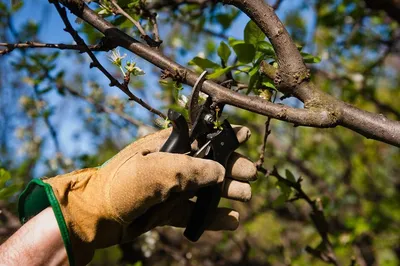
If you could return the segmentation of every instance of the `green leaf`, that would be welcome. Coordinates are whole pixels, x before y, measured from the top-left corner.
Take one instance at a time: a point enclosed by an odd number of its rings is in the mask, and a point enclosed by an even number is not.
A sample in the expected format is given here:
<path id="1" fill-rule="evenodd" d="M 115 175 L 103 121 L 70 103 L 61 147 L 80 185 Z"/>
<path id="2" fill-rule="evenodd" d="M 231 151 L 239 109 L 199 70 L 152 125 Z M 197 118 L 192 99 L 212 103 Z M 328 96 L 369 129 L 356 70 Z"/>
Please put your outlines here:
<path id="1" fill-rule="evenodd" d="M 212 61 L 211 60 L 198 57 L 195 57 L 188 63 L 192 65 L 196 65 L 198 66 L 202 69 L 204 70 L 210 68 L 215 69 L 220 67 L 219 65 Z"/>
<path id="2" fill-rule="evenodd" d="M 232 47 L 238 44 L 241 44 L 246 43 L 242 40 L 238 40 L 234 38 L 230 37 L 229 36 L 228 42 L 231 47 Z"/>
<path id="3" fill-rule="evenodd" d="M 217 21 L 220 23 L 223 28 L 224 29 L 228 29 L 231 24 L 234 18 L 231 15 L 227 14 L 220 14 L 216 16 Z"/>
<path id="4" fill-rule="evenodd" d="M 207 75 L 207 78 L 210 79 L 216 79 L 221 76 L 227 73 L 233 69 L 234 67 L 235 66 L 231 66 L 224 68 L 220 68 L 216 69 L 216 71 L 214 73 Z"/>
<path id="5" fill-rule="evenodd" d="M 286 178 L 290 181 L 292 182 L 296 182 L 296 180 L 294 176 L 289 169 L 286 169 Z"/>
<path id="6" fill-rule="evenodd" d="M 269 42 L 263 41 L 261 41 L 257 43 L 257 49 L 263 53 L 264 55 L 268 55 L 275 56 L 275 52 L 273 47 Z"/>
<path id="7" fill-rule="evenodd" d="M 130 2 L 129 0 L 128 6 L 127 4 L 128 8 L 132 9 L 135 8 L 139 8 L 140 6 L 140 1 L 138 0 L 131 0 Z"/>
<path id="8" fill-rule="evenodd" d="M 21 187 L 21 184 L 16 184 L 12 182 L 11 181 L 11 176 L 9 172 L 4 169 L 0 168 L 0 200 L 8 200 L 8 199 L 19 191 Z M 7 183 L 12 183 L 10 184 Z"/>
<path id="9" fill-rule="evenodd" d="M 231 54 L 231 51 L 229 47 L 225 42 L 221 41 L 220 45 L 218 49 L 218 54 L 221 59 L 226 63 L 227 63 L 229 58 Z"/>
<path id="10" fill-rule="evenodd" d="M 19 192 L 20 188 L 20 186 L 16 184 L 13 184 L 7 187 L 3 188 L 0 189 L 0 200 L 7 200 L 12 196 L 18 192 Z"/>
<path id="11" fill-rule="evenodd" d="M 247 23 L 247 24 L 244 31 L 244 38 L 245 42 L 251 44 L 256 45 L 259 41 L 263 41 L 264 40 L 266 36 L 256 24 L 256 23 L 251 20 Z"/>
<path id="12" fill-rule="evenodd" d="M 317 63 L 321 62 L 321 58 L 312 55 L 307 53 L 301 52 L 301 54 L 305 63 Z"/>
<path id="13" fill-rule="evenodd" d="M 246 64 L 252 62 L 255 56 L 256 52 L 254 45 L 245 43 L 240 43 L 235 45 L 234 44 L 233 48 L 237 56 L 239 61 Z"/>
<path id="14" fill-rule="evenodd" d="M 285 185 L 287 184 L 281 181 L 278 181 L 276 184 L 280 189 L 282 193 L 285 197 L 285 200 L 288 200 L 291 194 L 292 190 L 288 185 Z"/>
<path id="15" fill-rule="evenodd" d="M 3 188 L 4 187 L 6 182 L 9 180 L 10 180 L 11 176 L 9 172 L 2 168 L 0 168 L 0 188 Z"/>
<path id="16" fill-rule="evenodd" d="M 173 85 L 173 94 L 175 102 L 179 102 L 178 101 L 180 95 L 180 93 L 183 89 L 182 84 L 179 82 L 174 82 Z"/>
<path id="17" fill-rule="evenodd" d="M 247 94 L 248 94 L 256 87 L 260 80 L 261 74 L 260 76 L 259 70 L 260 66 L 258 65 L 256 65 L 256 66 L 251 69 L 250 69 L 249 73 L 250 81 L 249 79 L 248 89 L 246 93 Z"/>
<path id="18" fill-rule="evenodd" d="M 258 87 L 258 86 L 260 79 L 260 75 L 257 71 L 255 74 L 251 76 L 249 82 L 248 87 L 248 91 L 247 89 L 246 94 L 249 94 L 254 88 Z"/>
<path id="19" fill-rule="evenodd" d="M 272 89 L 276 91 L 277 90 L 275 86 L 275 85 L 272 80 L 264 76 L 261 84 L 262 84 L 263 87 L 266 87 Z"/>

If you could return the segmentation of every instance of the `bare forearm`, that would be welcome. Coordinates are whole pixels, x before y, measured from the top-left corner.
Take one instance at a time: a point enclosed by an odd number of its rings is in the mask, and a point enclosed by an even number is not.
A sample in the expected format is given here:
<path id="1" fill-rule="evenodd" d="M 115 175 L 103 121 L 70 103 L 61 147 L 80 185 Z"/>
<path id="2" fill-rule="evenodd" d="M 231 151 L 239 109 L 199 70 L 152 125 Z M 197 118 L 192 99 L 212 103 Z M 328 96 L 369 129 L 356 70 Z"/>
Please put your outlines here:
<path id="1" fill-rule="evenodd" d="M 29 221 L 22 227 L 0 247 L 0 265 L 33 265 L 68 265 L 68 261 L 62 238 L 53 212 L 51 208 L 47 208 Z"/>

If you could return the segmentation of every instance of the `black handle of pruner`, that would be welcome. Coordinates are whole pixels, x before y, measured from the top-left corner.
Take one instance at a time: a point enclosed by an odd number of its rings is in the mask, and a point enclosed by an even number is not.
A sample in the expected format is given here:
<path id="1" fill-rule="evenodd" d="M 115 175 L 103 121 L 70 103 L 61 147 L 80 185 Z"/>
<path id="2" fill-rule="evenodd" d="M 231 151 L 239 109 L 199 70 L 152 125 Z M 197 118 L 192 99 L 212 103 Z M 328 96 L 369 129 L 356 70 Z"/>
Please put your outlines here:
<path id="1" fill-rule="evenodd" d="M 211 223 L 215 215 L 221 196 L 221 185 L 215 185 L 199 189 L 196 195 L 197 199 L 194 209 L 191 215 L 190 219 L 184 232 L 185 237 L 191 241 L 196 242 Z M 169 109 L 168 117 L 174 127 L 170 136 L 162 147 L 160 151 L 174 153 L 186 153 L 191 150 L 188 127 L 187 123 L 183 116 L 177 112 Z M 212 152 L 213 153 L 211 158 L 226 167 L 227 161 L 230 155 L 239 145 L 236 135 L 228 122 L 224 121 L 221 132 L 211 140 Z"/>
<path id="2" fill-rule="evenodd" d="M 188 125 L 183 115 L 175 111 L 170 109 L 168 112 L 168 118 L 171 122 L 173 127 L 172 133 L 164 144 L 159 151 L 165 152 L 174 153 L 179 153 L 183 154 L 191 151 L 191 146 L 189 138 L 189 130 Z"/>
<path id="3" fill-rule="evenodd" d="M 197 196 L 197 200 L 184 234 L 186 238 L 194 242 L 198 240 L 204 232 L 206 228 L 210 225 L 215 216 L 221 196 L 222 184 L 209 186 L 199 189 L 196 195 Z M 225 120 L 219 133 L 219 134 L 212 138 L 211 142 L 212 150 L 212 159 L 218 162 L 226 168 L 228 159 L 231 154 L 239 145 L 236 135 L 228 121 Z"/>

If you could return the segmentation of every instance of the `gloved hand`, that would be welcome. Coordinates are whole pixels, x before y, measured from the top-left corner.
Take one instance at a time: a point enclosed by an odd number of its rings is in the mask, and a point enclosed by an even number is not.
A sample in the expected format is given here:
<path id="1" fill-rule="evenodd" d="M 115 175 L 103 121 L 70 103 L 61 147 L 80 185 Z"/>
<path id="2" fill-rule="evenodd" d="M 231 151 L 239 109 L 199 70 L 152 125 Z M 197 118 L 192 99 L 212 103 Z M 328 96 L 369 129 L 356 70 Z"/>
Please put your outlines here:
<path id="1" fill-rule="evenodd" d="M 222 193 L 224 197 L 247 202 L 251 197 L 251 189 L 248 182 L 256 178 L 256 169 L 252 162 L 237 153 L 231 154 L 226 171 L 219 163 L 209 160 L 190 157 L 186 155 L 158 152 L 172 131 L 167 129 L 145 137 L 129 145 L 101 167 L 78 170 L 71 173 L 41 180 L 34 180 L 20 197 L 19 212 L 23 221 L 40 211 L 40 206 L 51 205 L 55 213 L 71 264 L 85 265 L 92 259 L 95 249 L 102 248 L 129 241 L 157 226 L 171 225 L 183 228 L 187 225 L 194 203 L 188 200 L 201 187 L 216 184 L 225 180 Z M 235 230 L 239 222 L 239 214 L 232 209 L 219 208 L 213 223 L 209 226 L 208 230 Z M 246 127 L 236 127 L 235 131 L 240 143 L 246 142 L 251 133 Z"/>

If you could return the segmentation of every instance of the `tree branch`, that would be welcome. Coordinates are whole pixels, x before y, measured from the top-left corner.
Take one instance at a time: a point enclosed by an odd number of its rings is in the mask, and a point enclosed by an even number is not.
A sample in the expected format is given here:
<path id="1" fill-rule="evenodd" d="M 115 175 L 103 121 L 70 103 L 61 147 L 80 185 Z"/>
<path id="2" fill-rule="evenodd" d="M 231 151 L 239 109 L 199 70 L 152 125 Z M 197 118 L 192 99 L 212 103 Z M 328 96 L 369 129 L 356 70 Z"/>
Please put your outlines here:
<path id="1" fill-rule="evenodd" d="M 160 39 L 159 41 L 157 22 L 154 25 L 156 33 L 156 37 L 158 41 L 153 40 L 146 32 L 138 21 L 137 21 L 120 7 L 117 2 L 116 0 L 111 0 L 112 6 L 113 4 L 115 14 L 118 14 L 123 16 L 133 23 L 139 31 L 141 35 L 141 38 L 145 40 L 148 45 L 152 47 L 159 47 L 161 43 Z M 150 20 L 154 23 L 155 21 L 154 17 L 152 18 L 151 16 Z"/>
<path id="2" fill-rule="evenodd" d="M 369 138 L 380 140 L 393 145 L 400 146 L 400 122 L 389 120 L 382 115 L 374 114 L 358 109 L 335 98 L 317 89 L 309 80 L 309 74 L 303 61 L 301 55 L 293 41 L 272 8 L 261 0 L 248 1 L 232 0 L 220 0 L 224 3 L 233 5 L 237 7 L 247 14 L 261 29 L 266 34 L 274 48 L 277 56 L 278 68 L 278 72 L 275 76 L 275 82 L 279 90 L 285 93 L 291 93 L 305 103 L 305 108 L 310 109 L 325 110 L 331 117 L 330 121 L 335 121 L 335 124 L 344 126 Z"/>
<path id="3" fill-rule="evenodd" d="M 272 6 L 274 10 L 280 9 L 279 8 L 281 4 L 282 4 L 283 0 L 276 0 L 275 4 Z"/>
<path id="4" fill-rule="evenodd" d="M 309 78 L 309 74 L 297 47 L 291 38 L 284 25 L 276 15 L 273 8 L 267 4 L 262 0 L 245 1 L 239 0 L 218 0 L 222 3 L 232 5 L 236 7 L 248 15 L 259 27 L 266 35 L 270 41 L 276 53 L 279 72 L 279 89 L 285 93 L 294 94 L 297 98 L 295 87 L 303 81 Z"/>
<path id="5" fill-rule="evenodd" d="M 321 128 L 334 127 L 338 125 L 342 125 L 368 137 L 394 145 L 400 146 L 400 123 L 385 119 L 384 125 L 378 125 L 382 120 L 381 116 L 356 109 L 318 90 L 311 84 L 303 81 L 307 80 L 307 70 L 297 49 L 287 32 L 271 8 L 259 0 L 249 1 L 227 0 L 226 3 L 234 3 L 249 12 L 249 7 L 244 8 L 243 2 L 259 9 L 254 10 L 256 22 L 263 30 L 267 29 L 269 33 L 273 33 L 274 39 L 270 40 L 276 49 L 276 53 L 280 58 L 279 73 L 286 73 L 283 75 L 292 75 L 288 82 L 293 85 L 292 81 L 297 84 L 293 93 L 297 97 L 305 102 L 305 110 L 272 103 L 255 96 L 246 96 L 227 89 L 210 80 L 203 82 L 202 91 L 212 96 L 218 102 L 225 103 L 260 114 L 292 123 L 298 126 L 308 126 Z M 198 78 L 198 74 L 176 63 L 158 51 L 139 42 L 121 31 L 113 25 L 99 16 L 83 3 L 79 4 L 71 0 L 62 2 L 76 15 L 97 29 L 116 44 L 127 49 L 158 67 L 180 76 L 182 82 L 192 86 Z M 343 114 L 349 114 L 348 118 L 343 118 Z M 278 27 L 272 24 L 278 22 Z M 260 22 L 260 18 L 266 20 Z M 364 124 L 368 122 L 373 124 Z M 260 6 L 261 4 L 267 8 Z"/>
<path id="6" fill-rule="evenodd" d="M 76 50 L 82 52 L 84 52 L 85 47 L 81 45 L 67 44 L 63 44 L 61 43 L 57 44 L 47 43 L 43 43 L 28 41 L 29 42 L 21 43 L 0 43 L 0 46 L 5 47 L 7 48 L 3 50 L 0 50 L 0 55 L 4 55 L 9 53 L 13 51 L 14 49 L 41 48 L 53 48 L 63 50 Z M 98 45 L 88 45 L 88 48 L 92 51 L 108 51 L 109 49 L 100 44 L 96 44 Z"/>

